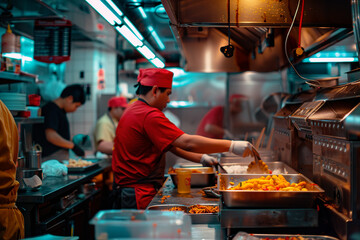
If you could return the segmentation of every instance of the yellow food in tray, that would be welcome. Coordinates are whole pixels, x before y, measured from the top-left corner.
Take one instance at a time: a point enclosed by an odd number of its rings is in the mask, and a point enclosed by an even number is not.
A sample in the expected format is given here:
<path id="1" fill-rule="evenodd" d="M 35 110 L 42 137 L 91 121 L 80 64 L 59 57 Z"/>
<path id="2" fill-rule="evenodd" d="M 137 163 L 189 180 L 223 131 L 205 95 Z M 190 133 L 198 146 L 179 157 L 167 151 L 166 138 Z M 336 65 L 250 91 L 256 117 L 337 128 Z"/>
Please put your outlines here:
<path id="1" fill-rule="evenodd" d="M 69 168 L 77 168 L 86 167 L 94 164 L 93 163 L 93 162 L 85 160 L 84 160 L 80 158 L 78 160 L 74 159 L 69 158 L 71 159 L 69 159 L 69 164 L 66 166 Z"/>
<path id="2" fill-rule="evenodd" d="M 259 178 L 250 179 L 242 182 L 233 187 L 228 188 L 227 190 L 247 190 L 268 191 L 309 191 L 306 187 L 306 183 L 305 181 L 301 181 L 298 183 L 291 183 L 286 180 L 282 175 L 268 175 L 267 177 L 263 176 Z"/>

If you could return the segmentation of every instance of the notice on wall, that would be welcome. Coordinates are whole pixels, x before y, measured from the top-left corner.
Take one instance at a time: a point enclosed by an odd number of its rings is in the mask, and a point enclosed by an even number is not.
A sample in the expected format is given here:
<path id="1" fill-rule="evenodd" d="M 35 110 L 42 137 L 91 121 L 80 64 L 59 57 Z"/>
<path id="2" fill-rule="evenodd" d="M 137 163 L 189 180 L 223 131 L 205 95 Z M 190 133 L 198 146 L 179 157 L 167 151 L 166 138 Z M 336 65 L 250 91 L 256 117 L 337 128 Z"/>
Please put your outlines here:
<path id="1" fill-rule="evenodd" d="M 64 19 L 57 19 L 55 20 L 39 20 L 35 21 L 34 34 L 34 59 L 35 59 L 41 62 L 52 63 L 61 63 L 70 60 L 71 46 L 71 29 L 72 25 L 71 21 Z"/>

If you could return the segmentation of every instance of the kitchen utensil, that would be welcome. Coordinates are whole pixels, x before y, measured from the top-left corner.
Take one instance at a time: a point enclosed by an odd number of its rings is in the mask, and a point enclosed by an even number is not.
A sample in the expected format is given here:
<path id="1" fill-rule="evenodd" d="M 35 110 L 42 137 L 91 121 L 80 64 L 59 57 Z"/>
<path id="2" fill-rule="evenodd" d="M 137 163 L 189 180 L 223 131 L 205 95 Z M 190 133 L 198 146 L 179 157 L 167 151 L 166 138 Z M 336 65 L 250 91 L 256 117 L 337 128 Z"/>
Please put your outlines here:
<path id="1" fill-rule="evenodd" d="M 227 173 L 227 170 L 221 165 L 223 164 L 218 163 L 218 166 L 225 172 L 223 173 Z"/>

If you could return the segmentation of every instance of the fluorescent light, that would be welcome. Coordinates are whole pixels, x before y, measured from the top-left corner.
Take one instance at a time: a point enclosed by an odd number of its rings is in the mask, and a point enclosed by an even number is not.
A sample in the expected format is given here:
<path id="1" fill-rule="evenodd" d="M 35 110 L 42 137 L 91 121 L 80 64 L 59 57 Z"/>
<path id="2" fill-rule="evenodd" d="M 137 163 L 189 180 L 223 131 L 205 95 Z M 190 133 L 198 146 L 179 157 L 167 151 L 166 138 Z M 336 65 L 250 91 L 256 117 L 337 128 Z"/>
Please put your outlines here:
<path id="1" fill-rule="evenodd" d="M 138 7 L 138 9 L 140 12 L 143 18 L 146 19 L 147 17 L 147 16 L 143 8 L 142 7 Z"/>
<path id="2" fill-rule="evenodd" d="M 123 25 L 122 27 L 115 27 L 116 30 L 126 39 L 135 47 L 138 47 L 143 45 L 143 42 L 139 40 L 136 36 L 127 26 Z"/>
<path id="3" fill-rule="evenodd" d="M 146 46 L 141 46 L 143 47 L 137 47 L 137 49 L 143 56 L 149 60 L 150 59 L 151 59 L 155 58 L 155 54 Z"/>
<path id="4" fill-rule="evenodd" d="M 156 59 L 151 59 L 150 62 L 155 66 L 159 68 L 163 68 L 165 67 L 165 63 L 160 60 L 159 58 L 154 58 Z"/>
<path id="5" fill-rule="evenodd" d="M 26 56 L 25 56 L 20 53 L 3 53 L 2 56 L 8 58 L 20 60 L 31 61 L 33 60 L 33 58 Z"/>
<path id="6" fill-rule="evenodd" d="M 120 9 L 110 0 L 106 0 L 107 2 L 115 11 L 117 13 L 121 16 L 123 16 L 124 15 Z"/>
<path id="7" fill-rule="evenodd" d="M 335 58 L 308 58 L 303 60 L 303 62 L 319 63 L 328 62 L 357 62 L 358 60 L 358 58 L 356 57 L 349 57 L 339 58 L 333 57 Z"/>
<path id="8" fill-rule="evenodd" d="M 128 26 L 140 40 L 143 40 L 144 39 L 142 35 L 141 34 L 131 22 L 127 17 L 124 17 L 123 19 L 124 21 Z"/>
<path id="9" fill-rule="evenodd" d="M 163 50 L 165 49 L 165 47 L 163 43 L 160 39 L 158 35 L 155 30 L 154 30 L 152 26 L 149 26 L 148 28 L 152 35 L 156 41 L 160 49 Z"/>
<path id="10" fill-rule="evenodd" d="M 102 17 L 112 25 L 114 25 L 116 24 L 114 23 L 121 24 L 122 21 L 105 5 L 99 0 L 86 0 Z"/>
<path id="11" fill-rule="evenodd" d="M 3 53 L 2 56 L 5 57 L 9 58 L 14 59 L 20 60 L 22 57 L 21 53 L 17 53 L 13 52 L 15 53 Z"/>

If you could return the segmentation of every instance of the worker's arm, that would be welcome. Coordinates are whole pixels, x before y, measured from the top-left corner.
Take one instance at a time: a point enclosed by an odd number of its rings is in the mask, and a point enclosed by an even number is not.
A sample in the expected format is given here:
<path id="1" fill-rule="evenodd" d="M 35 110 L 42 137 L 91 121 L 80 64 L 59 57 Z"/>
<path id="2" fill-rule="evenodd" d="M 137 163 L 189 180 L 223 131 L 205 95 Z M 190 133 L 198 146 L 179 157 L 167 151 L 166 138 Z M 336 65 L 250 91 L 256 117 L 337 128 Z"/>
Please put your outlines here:
<path id="1" fill-rule="evenodd" d="M 182 158 L 189 160 L 193 162 L 200 163 L 201 158 L 203 154 L 191 152 L 183 150 L 177 147 L 172 147 L 170 150 L 172 153 Z"/>
<path id="2" fill-rule="evenodd" d="M 229 151 L 230 145 L 231 145 L 231 141 L 227 140 L 217 139 L 213 139 L 204 137 L 197 135 L 190 135 L 185 133 L 182 135 L 174 141 L 172 145 L 176 147 L 180 148 L 186 151 L 198 153 L 214 153 L 225 152 Z"/>
<path id="3" fill-rule="evenodd" d="M 54 129 L 48 128 L 46 129 L 45 130 L 45 134 L 47 141 L 51 143 L 56 146 L 63 148 L 71 149 L 74 147 L 74 143 L 71 141 L 65 139 L 58 134 Z"/>
<path id="4" fill-rule="evenodd" d="M 114 144 L 113 141 L 100 140 L 98 145 L 97 150 L 105 154 L 112 155 L 113 149 Z"/>
<path id="5" fill-rule="evenodd" d="M 177 147 L 172 147 L 170 150 L 170 151 L 178 156 L 196 163 L 200 163 L 205 167 L 210 167 L 218 164 L 218 162 L 216 158 L 208 155 L 206 154 L 202 154 L 190 152 L 183 150 Z"/>

